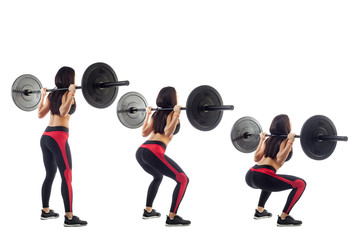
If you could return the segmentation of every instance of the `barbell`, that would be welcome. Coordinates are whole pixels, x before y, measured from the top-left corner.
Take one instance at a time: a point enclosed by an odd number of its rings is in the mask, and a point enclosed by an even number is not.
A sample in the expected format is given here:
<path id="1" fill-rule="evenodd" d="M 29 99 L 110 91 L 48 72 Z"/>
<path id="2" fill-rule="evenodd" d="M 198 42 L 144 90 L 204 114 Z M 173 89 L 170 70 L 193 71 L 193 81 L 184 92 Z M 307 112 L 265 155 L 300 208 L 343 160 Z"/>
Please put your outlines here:
<path id="1" fill-rule="evenodd" d="M 111 105 L 116 99 L 118 92 L 117 86 L 128 86 L 130 81 L 117 81 L 117 77 L 115 71 L 108 65 L 105 63 L 99 62 L 91 65 L 86 69 L 82 77 L 81 86 L 77 86 L 76 89 L 81 89 L 86 101 L 92 106 L 98 108 L 105 108 Z M 22 110 L 27 111 L 31 111 L 37 108 L 40 102 L 42 85 L 40 81 L 34 76 L 29 74 L 25 74 L 18 77 L 14 82 L 11 89 L 13 102 Z M 65 91 L 69 88 L 55 88 L 51 89 L 47 89 L 47 92 L 56 91 Z"/>
<path id="2" fill-rule="evenodd" d="M 186 103 L 186 107 L 182 107 L 181 110 L 186 110 L 187 116 L 190 123 L 197 129 L 203 131 L 209 131 L 215 128 L 220 123 L 222 116 L 224 110 L 234 110 L 234 105 L 223 105 L 222 98 L 215 88 L 207 85 L 203 85 L 194 89 L 189 95 Z M 117 115 L 121 123 L 128 128 L 137 128 L 143 125 L 146 117 L 146 108 L 148 105 L 144 96 L 137 92 L 128 92 L 119 99 L 117 106 Z M 172 111 L 174 108 L 152 108 L 152 111 Z"/>
<path id="3" fill-rule="evenodd" d="M 296 138 L 300 138 L 301 147 L 306 155 L 310 158 L 316 160 L 323 160 L 329 157 L 335 149 L 337 141 L 348 141 L 348 136 L 338 136 L 335 126 L 331 120 L 327 117 L 322 115 L 316 115 L 309 118 L 303 125 L 300 134 L 295 136 Z M 236 149 L 244 153 L 249 153 L 255 151 L 260 141 L 260 137 L 259 135 L 262 131 L 261 126 L 257 120 L 251 117 L 243 117 L 236 121 L 231 130 L 231 140 Z M 265 136 L 278 136 L 286 138 L 288 135 L 272 135 L 268 134 Z"/>

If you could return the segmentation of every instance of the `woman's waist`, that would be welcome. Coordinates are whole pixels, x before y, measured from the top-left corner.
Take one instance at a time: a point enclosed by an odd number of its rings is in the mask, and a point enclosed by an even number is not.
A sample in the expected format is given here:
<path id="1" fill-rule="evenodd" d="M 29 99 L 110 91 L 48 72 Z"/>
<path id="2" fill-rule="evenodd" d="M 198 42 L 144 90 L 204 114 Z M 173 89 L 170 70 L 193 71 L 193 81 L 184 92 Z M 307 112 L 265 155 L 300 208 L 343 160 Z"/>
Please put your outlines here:
<path id="1" fill-rule="evenodd" d="M 50 126 L 49 124 L 45 130 L 45 132 L 62 132 L 69 133 L 69 128 L 65 126 Z"/>
<path id="2" fill-rule="evenodd" d="M 166 150 L 167 145 L 164 143 L 160 141 L 152 140 L 148 139 L 150 140 L 145 141 L 139 148 L 144 148 L 148 149 L 153 152 L 158 152 L 164 154 Z"/>
<path id="3" fill-rule="evenodd" d="M 269 158 L 265 158 L 258 162 L 256 166 L 268 166 L 274 169 L 275 171 L 275 172 L 281 167 L 276 161 L 276 160 Z"/>
<path id="4" fill-rule="evenodd" d="M 169 144 L 172 139 L 172 138 L 173 137 L 169 138 L 162 134 L 156 133 L 158 134 L 152 134 L 150 138 L 149 137 L 148 141 L 155 141 L 160 142 L 164 144 L 166 147 Z"/>
<path id="5" fill-rule="evenodd" d="M 69 129 L 69 121 L 70 115 L 65 116 L 67 117 L 56 116 L 52 115 L 49 122 L 48 126 L 51 127 L 64 127 Z"/>
<path id="6" fill-rule="evenodd" d="M 267 169 L 273 171 L 275 174 L 277 171 L 277 170 L 274 166 L 268 165 L 259 165 L 257 164 L 253 166 L 253 168 L 252 166 L 250 170 L 254 172 L 254 171 L 259 172 L 263 172 L 264 169 Z"/>

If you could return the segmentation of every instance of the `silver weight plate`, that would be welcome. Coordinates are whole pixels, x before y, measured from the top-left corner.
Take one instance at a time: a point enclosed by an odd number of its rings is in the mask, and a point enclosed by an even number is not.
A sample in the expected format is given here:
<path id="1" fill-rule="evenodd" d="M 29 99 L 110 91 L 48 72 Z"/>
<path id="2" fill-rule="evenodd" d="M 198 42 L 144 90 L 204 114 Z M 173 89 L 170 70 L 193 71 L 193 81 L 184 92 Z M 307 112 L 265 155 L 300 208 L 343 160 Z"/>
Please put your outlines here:
<path id="1" fill-rule="evenodd" d="M 41 96 L 40 92 L 39 92 L 28 94 L 24 93 L 27 91 L 37 90 L 41 90 L 42 86 L 41 82 L 34 76 L 29 74 L 25 74 L 20 76 L 19 76 L 14 82 L 12 86 L 12 98 L 17 107 L 25 111 L 31 111 L 37 109 L 38 106 L 40 102 Z"/>
<path id="2" fill-rule="evenodd" d="M 258 146 L 260 140 L 260 136 L 259 135 L 262 131 L 262 130 L 261 126 L 257 120 L 251 117 L 243 117 L 236 121 L 232 128 L 231 133 L 231 140 L 235 148 L 240 151 L 244 153 L 250 153 L 254 151 L 255 151 Z"/>
<path id="3" fill-rule="evenodd" d="M 143 125 L 146 115 L 146 111 L 144 111 L 148 104 L 144 96 L 137 92 L 129 92 L 125 94 L 119 99 L 119 100 L 117 104 L 117 114 L 118 118 L 123 125 L 129 128 L 133 129 L 141 127 Z M 141 111 L 131 111 L 131 109 L 141 109 Z"/>

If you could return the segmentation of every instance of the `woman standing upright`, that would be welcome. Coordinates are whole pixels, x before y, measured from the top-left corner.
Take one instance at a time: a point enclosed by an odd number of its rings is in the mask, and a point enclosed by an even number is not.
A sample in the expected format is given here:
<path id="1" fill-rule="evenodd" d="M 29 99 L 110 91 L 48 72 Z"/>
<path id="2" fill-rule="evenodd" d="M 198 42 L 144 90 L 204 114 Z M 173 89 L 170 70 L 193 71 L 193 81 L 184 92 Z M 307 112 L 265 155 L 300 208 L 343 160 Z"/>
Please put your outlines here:
<path id="1" fill-rule="evenodd" d="M 143 219 L 147 219 L 159 217 L 162 215 L 154 210 L 152 206 L 162 179 L 164 175 L 176 181 L 177 183 L 173 193 L 172 202 L 169 215 L 167 217 L 166 226 L 187 226 L 191 224 L 191 222 L 187 220 L 183 220 L 177 213 L 179 206 L 184 195 L 189 181 L 188 177 L 175 161 L 174 161 L 165 154 L 166 147 L 170 142 L 175 134 L 177 134 L 180 128 L 180 123 L 179 119 L 181 111 L 181 106 L 177 105 L 177 95 L 175 89 L 172 87 L 164 87 L 159 93 L 156 102 L 158 107 L 169 108 L 173 108 L 173 111 L 163 111 L 165 110 L 156 111 L 151 117 L 151 107 L 147 107 L 146 118 L 142 130 L 143 137 L 147 137 L 151 134 L 150 139 L 140 146 L 136 153 L 137 160 L 144 170 L 148 173 L 153 176 L 153 180 L 150 184 L 147 195 L 146 207 L 143 214 Z"/>
<path id="2" fill-rule="evenodd" d="M 38 110 L 38 117 L 43 119 L 50 111 L 50 120 L 49 124 L 41 138 L 41 147 L 43 154 L 43 159 L 46 172 L 46 176 L 42 186 L 42 201 L 43 207 L 41 215 L 42 220 L 57 218 L 60 215 L 49 208 L 49 202 L 52 184 L 58 167 L 62 180 L 61 191 L 65 208 L 65 217 L 64 226 L 68 227 L 83 226 L 87 225 L 87 221 L 81 221 L 78 217 L 73 215 L 72 204 L 73 200 L 72 183 L 72 163 L 71 154 L 68 142 L 69 132 L 69 124 L 70 116 L 74 113 L 76 108 L 75 95 L 76 90 L 75 79 L 75 71 L 69 67 L 62 67 L 57 73 L 55 77 L 55 84 L 57 88 L 68 88 L 68 91 L 53 91 L 49 94 L 44 104 L 46 93 L 46 88 L 41 89 L 41 98 Z"/>

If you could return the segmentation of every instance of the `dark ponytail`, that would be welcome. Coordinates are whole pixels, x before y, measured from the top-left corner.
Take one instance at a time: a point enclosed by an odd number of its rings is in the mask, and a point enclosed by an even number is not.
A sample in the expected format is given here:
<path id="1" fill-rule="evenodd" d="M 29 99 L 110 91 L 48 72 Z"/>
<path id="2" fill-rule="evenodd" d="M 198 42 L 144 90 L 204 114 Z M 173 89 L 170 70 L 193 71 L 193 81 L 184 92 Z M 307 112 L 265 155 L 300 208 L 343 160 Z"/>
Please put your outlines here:
<path id="1" fill-rule="evenodd" d="M 177 97 L 175 88 L 171 87 L 163 87 L 165 88 L 161 89 L 157 97 L 156 103 L 158 107 L 169 108 L 171 108 L 177 105 Z M 164 134 L 164 128 L 165 128 L 168 115 L 174 111 L 155 111 L 155 113 L 151 116 L 154 120 L 153 129 L 154 133 L 157 133 Z"/>
<path id="2" fill-rule="evenodd" d="M 58 71 L 55 77 L 55 84 L 57 88 L 68 88 L 70 85 L 75 83 L 75 70 L 69 67 L 63 67 L 58 70 Z M 68 91 L 52 91 L 49 95 L 48 97 L 50 101 L 50 110 L 52 114 L 56 115 L 60 115 L 60 113 L 59 109 L 62 103 L 62 99 L 63 95 Z M 74 103 L 74 104 L 76 108 L 76 103 Z"/>
<path id="3" fill-rule="evenodd" d="M 290 120 L 288 116 L 284 114 L 283 114 L 276 116 L 273 120 L 270 127 L 270 133 L 276 135 L 287 135 L 290 133 L 291 129 Z M 282 141 L 286 139 L 286 138 L 278 136 L 270 136 L 265 142 L 266 144 L 266 148 L 264 154 L 265 157 L 270 157 L 271 159 L 275 159 L 279 151 L 280 147 Z"/>

